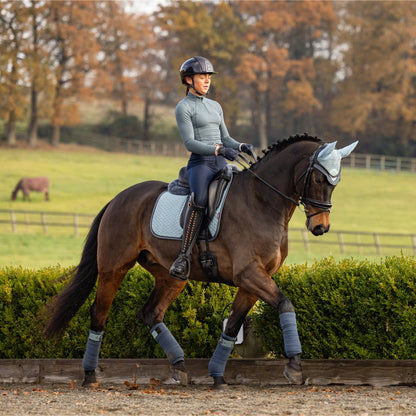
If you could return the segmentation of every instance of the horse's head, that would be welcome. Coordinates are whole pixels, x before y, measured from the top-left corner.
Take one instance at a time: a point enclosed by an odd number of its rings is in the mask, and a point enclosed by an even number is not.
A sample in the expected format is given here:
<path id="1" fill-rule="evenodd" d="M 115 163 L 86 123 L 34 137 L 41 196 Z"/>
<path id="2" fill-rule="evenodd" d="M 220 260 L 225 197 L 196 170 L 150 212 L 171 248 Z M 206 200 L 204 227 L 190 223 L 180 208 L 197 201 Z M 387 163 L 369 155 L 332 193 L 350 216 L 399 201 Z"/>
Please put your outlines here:
<path id="1" fill-rule="evenodd" d="M 332 192 L 340 180 L 341 174 L 341 162 L 342 158 L 347 157 L 354 149 L 359 141 L 357 141 L 341 149 L 335 149 L 336 142 L 322 145 L 313 153 L 309 160 L 309 164 L 299 179 L 298 184 L 300 187 L 303 182 L 303 189 L 300 193 L 301 197 L 300 201 L 305 209 L 307 229 L 317 236 L 328 232 L 330 226 L 329 213 L 332 206 L 331 199 Z"/>

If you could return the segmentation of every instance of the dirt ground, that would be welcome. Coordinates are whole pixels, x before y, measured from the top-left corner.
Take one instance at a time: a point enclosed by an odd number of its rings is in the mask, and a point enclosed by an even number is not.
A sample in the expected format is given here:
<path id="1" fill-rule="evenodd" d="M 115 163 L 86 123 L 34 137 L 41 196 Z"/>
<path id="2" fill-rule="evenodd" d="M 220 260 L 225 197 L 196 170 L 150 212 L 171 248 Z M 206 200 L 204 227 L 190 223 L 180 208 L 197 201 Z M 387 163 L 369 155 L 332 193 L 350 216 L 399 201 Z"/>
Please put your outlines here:
<path id="1" fill-rule="evenodd" d="M 147 415 L 170 416 L 179 415 L 183 416 L 220 415 L 234 416 L 243 415 L 283 415 L 310 416 L 317 415 L 330 416 L 347 415 L 362 416 L 385 415 L 416 415 L 416 387 L 329 386 L 280 386 L 266 387 L 233 385 L 222 391 L 215 391 L 206 385 L 182 387 L 178 386 L 161 386 L 156 382 L 146 386 L 133 385 L 126 382 L 124 386 L 99 385 L 87 389 L 72 385 L 44 384 L 39 385 L 27 384 L 0 384 L 0 414 L 9 416 L 40 415 Z"/>

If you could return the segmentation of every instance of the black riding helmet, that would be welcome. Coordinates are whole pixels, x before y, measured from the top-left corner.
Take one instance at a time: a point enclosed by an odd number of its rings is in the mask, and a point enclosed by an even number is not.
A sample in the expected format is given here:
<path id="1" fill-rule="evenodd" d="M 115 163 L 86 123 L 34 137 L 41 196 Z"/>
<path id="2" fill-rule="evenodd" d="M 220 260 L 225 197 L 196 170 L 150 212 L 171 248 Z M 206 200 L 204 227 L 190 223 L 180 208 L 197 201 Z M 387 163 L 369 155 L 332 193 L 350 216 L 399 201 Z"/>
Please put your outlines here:
<path id="1" fill-rule="evenodd" d="M 196 74 L 216 74 L 216 73 L 212 64 L 209 60 L 200 56 L 196 56 L 189 59 L 182 64 L 180 71 L 181 80 L 184 85 L 189 86 L 184 77 L 190 76 L 191 77 Z"/>

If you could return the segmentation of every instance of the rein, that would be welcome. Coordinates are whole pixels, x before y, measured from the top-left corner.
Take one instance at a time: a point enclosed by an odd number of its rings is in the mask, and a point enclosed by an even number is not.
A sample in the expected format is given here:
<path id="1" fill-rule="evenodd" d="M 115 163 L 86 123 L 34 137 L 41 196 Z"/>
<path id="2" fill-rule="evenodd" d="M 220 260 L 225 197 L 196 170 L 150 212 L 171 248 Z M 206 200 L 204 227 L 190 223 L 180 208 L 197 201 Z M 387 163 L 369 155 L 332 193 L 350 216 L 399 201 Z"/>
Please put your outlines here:
<path id="1" fill-rule="evenodd" d="M 247 167 L 237 159 L 237 163 L 254 176 L 269 188 L 276 193 L 290 201 L 296 205 L 300 210 L 305 213 L 306 217 L 309 218 L 324 212 L 329 212 L 332 206 L 332 202 L 321 201 L 306 197 L 302 195 L 298 201 L 291 197 L 285 194 L 262 178 L 250 169 L 247 169 Z M 299 178 L 297 182 L 299 182 L 305 176 L 303 191 L 307 188 L 311 177 L 311 174 L 314 169 L 316 164 L 316 160 L 319 153 L 318 150 L 321 148 L 318 148 L 314 153 L 310 159 L 309 165 Z M 308 209 L 306 207 L 308 204 L 316 207 L 322 209 L 314 214 L 310 214 Z M 240 159 L 249 165 L 253 164 L 247 158 L 240 153 L 239 156 Z M 303 211 L 300 207 L 301 203 L 304 207 Z"/>
<path id="2" fill-rule="evenodd" d="M 294 199 L 289 196 L 288 196 L 276 188 L 256 174 L 256 173 L 249 169 L 247 169 L 245 165 L 238 160 L 236 160 L 238 164 L 244 168 L 245 170 L 249 172 L 264 184 L 270 188 L 272 190 L 277 193 L 281 196 L 287 199 L 293 203 L 298 207 L 300 206 L 300 203 Z M 243 155 L 239 154 L 239 157 L 246 163 L 250 165 L 252 163 L 246 159 Z"/>

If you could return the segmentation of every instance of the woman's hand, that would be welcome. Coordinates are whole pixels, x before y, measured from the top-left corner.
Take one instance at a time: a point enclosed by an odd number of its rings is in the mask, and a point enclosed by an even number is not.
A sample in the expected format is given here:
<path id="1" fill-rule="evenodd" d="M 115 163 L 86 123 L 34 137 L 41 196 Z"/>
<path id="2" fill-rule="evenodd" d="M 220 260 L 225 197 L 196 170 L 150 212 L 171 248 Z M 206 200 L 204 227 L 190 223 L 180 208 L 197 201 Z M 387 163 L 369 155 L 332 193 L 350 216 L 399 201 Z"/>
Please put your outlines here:
<path id="1" fill-rule="evenodd" d="M 217 154 L 222 156 L 226 158 L 228 160 L 233 161 L 237 159 L 239 154 L 239 152 L 238 151 L 231 148 L 227 148 L 222 146 L 218 148 L 217 153 Z"/>
<path id="2" fill-rule="evenodd" d="M 255 152 L 255 148 L 252 144 L 242 143 L 240 145 L 240 151 L 241 151 L 253 157 L 255 157 L 256 153 Z"/>

